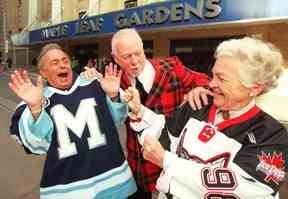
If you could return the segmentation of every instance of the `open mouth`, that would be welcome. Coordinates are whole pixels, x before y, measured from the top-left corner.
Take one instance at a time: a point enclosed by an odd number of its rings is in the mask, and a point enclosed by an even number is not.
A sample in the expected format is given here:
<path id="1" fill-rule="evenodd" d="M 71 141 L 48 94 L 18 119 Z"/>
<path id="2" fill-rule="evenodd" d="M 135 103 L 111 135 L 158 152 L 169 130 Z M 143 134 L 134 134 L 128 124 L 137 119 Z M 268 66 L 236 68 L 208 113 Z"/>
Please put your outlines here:
<path id="1" fill-rule="evenodd" d="M 134 72 L 139 70 L 137 69 L 139 68 L 134 68 L 130 70 Z"/>
<path id="2" fill-rule="evenodd" d="M 61 72 L 63 73 L 59 73 L 57 76 L 61 78 L 67 78 L 68 76 L 68 72 Z"/>

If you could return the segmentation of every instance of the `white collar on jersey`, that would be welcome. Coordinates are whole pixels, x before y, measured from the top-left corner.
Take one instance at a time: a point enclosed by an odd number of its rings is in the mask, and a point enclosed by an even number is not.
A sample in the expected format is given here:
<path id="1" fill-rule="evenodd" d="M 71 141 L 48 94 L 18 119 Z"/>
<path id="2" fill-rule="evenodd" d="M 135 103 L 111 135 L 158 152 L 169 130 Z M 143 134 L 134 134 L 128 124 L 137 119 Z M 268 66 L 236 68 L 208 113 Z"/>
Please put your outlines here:
<path id="1" fill-rule="evenodd" d="M 234 118 L 239 116 L 245 113 L 255 106 L 255 99 L 252 99 L 246 106 L 238 110 L 230 110 L 229 112 L 230 118 Z M 217 109 L 216 114 L 217 112 L 216 116 L 215 121 L 216 124 L 222 121 L 223 121 L 222 114 L 221 115 L 221 110 L 219 109 Z"/>

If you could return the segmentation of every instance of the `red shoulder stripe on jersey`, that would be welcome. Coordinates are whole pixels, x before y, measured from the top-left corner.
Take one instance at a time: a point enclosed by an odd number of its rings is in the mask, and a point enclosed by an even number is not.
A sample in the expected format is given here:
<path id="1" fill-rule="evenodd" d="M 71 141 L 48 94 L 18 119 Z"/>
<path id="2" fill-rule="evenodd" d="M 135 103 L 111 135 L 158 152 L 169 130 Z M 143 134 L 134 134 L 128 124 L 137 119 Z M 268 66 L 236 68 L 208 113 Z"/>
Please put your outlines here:
<path id="1" fill-rule="evenodd" d="M 219 130 L 221 130 L 226 128 L 240 123 L 248 120 L 255 116 L 255 115 L 261 111 L 261 109 L 255 105 L 255 106 L 248 111 L 241 115 L 235 118 L 234 118 L 227 120 L 224 121 L 216 125 L 217 126 Z"/>

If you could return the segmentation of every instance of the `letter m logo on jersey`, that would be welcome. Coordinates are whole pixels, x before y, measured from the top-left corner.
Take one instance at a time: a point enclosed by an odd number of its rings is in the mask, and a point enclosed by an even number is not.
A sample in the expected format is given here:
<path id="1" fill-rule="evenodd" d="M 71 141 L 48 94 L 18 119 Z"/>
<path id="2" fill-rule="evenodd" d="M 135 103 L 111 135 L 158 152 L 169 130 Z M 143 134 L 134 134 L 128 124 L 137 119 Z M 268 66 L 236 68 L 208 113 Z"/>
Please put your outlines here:
<path id="1" fill-rule="evenodd" d="M 70 129 L 80 140 L 82 136 L 86 125 L 86 123 L 89 130 L 90 136 L 88 139 L 89 150 L 106 144 L 106 139 L 105 134 L 102 134 L 100 129 L 98 120 L 95 108 L 96 104 L 95 99 L 91 98 L 81 101 L 75 116 L 69 111 L 61 104 L 54 106 L 51 110 L 51 115 L 54 119 L 56 125 L 59 147 L 58 146 L 59 159 L 66 158 L 77 154 L 77 149 L 75 143 L 70 140 L 68 129 Z"/>

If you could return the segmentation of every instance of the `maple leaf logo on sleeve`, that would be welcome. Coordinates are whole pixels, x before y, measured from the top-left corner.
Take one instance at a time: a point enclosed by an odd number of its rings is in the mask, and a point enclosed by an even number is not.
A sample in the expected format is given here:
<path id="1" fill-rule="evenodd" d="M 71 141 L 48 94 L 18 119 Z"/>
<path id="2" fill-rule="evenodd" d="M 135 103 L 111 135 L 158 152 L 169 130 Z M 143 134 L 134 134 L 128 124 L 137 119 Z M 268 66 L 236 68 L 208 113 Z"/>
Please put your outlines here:
<path id="1" fill-rule="evenodd" d="M 256 168 L 256 171 L 260 171 L 266 175 L 264 179 L 267 182 L 273 181 L 274 183 L 279 184 L 279 182 L 283 181 L 283 180 L 285 176 L 284 167 L 285 169 L 285 161 L 284 161 L 282 153 L 277 154 L 275 151 L 273 154 L 267 153 L 266 155 L 266 153 L 262 151 L 261 154 L 262 155 L 257 155 L 259 162 L 259 163 Z"/>

